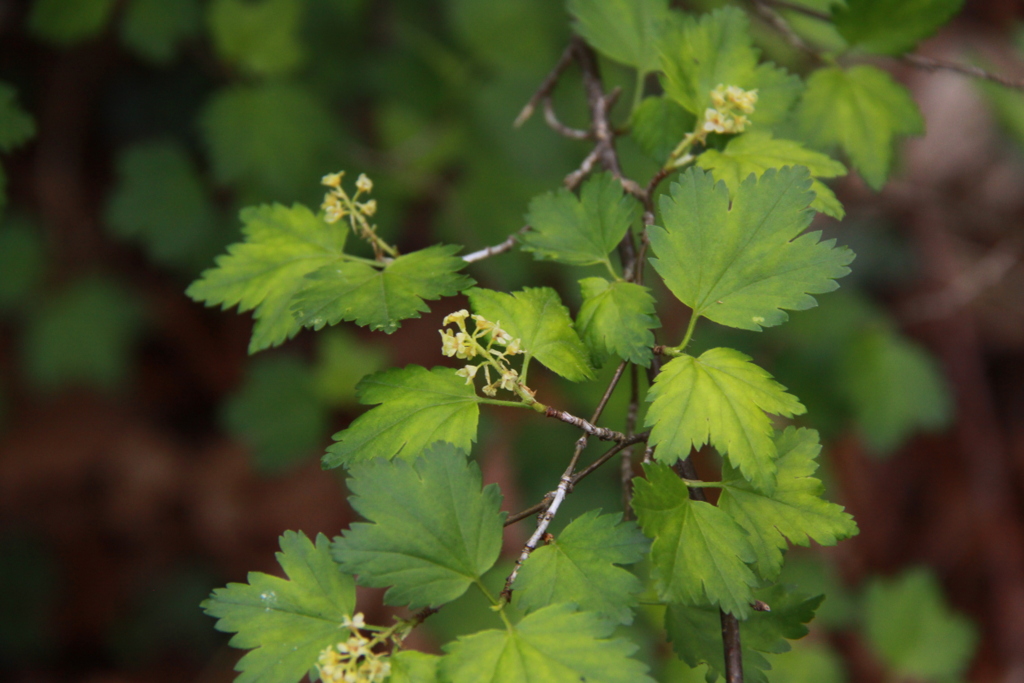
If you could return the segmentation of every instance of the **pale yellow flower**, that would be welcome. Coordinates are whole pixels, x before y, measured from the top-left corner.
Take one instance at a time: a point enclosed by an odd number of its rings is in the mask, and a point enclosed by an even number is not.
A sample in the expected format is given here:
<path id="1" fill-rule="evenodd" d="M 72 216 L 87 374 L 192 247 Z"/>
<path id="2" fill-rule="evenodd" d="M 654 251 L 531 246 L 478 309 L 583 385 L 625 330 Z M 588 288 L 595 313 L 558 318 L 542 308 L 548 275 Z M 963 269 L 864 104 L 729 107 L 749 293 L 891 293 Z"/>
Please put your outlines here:
<path id="1" fill-rule="evenodd" d="M 344 171 L 340 171 L 340 172 L 328 174 L 323 176 L 321 182 L 325 186 L 336 188 L 340 188 L 341 183 L 344 176 Z"/>
<path id="2" fill-rule="evenodd" d="M 364 192 L 368 193 L 372 191 L 373 185 L 372 181 L 368 177 L 365 173 L 361 173 L 356 182 L 356 187 L 359 192 Z"/>

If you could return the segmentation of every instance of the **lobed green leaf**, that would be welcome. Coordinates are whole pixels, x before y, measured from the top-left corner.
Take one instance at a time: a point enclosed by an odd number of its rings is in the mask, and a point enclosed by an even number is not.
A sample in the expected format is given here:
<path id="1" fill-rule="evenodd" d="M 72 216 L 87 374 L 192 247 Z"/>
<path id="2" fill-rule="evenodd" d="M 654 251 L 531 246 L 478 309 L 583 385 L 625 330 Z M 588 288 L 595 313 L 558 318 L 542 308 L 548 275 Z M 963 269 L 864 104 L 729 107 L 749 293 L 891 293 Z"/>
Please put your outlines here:
<path id="1" fill-rule="evenodd" d="M 514 586 L 521 607 L 529 612 L 561 602 L 572 602 L 601 617 L 617 623 L 630 624 L 633 620 L 632 607 L 636 606 L 636 596 L 643 588 L 639 579 L 630 572 L 616 565 L 636 563 L 645 557 L 650 543 L 633 522 L 621 522 L 621 514 L 600 515 L 600 510 L 591 510 L 573 521 L 552 541 L 536 549 L 523 564 Z"/>
<path id="2" fill-rule="evenodd" d="M 579 281 L 584 300 L 577 317 L 576 328 L 580 336 L 591 350 L 595 361 L 600 361 L 609 354 L 645 367 L 649 366 L 653 356 L 654 334 L 650 331 L 661 326 L 656 314 L 654 299 L 649 289 L 633 283 L 620 281 L 612 282 L 600 277 L 591 277 Z"/>
<path id="3" fill-rule="evenodd" d="M 686 485 L 668 466 L 658 463 L 644 465 L 647 479 L 635 478 L 633 506 L 644 534 L 653 539 L 651 550 L 651 575 L 660 598 L 665 601 L 697 606 L 716 605 L 744 620 L 750 613 L 751 589 L 758 584 L 758 579 L 747 565 L 755 561 L 756 556 L 744 530 L 725 512 L 707 502 L 691 500 Z"/>
<path id="4" fill-rule="evenodd" d="M 562 303 L 556 291 L 547 287 L 525 289 L 510 294 L 476 287 L 467 291 L 474 312 L 493 322 L 497 323 L 514 338 L 520 338 L 528 360 L 534 358 L 556 373 L 571 381 L 578 381 L 595 378 L 588 350 L 577 334 L 567 308 Z"/>
<path id="5" fill-rule="evenodd" d="M 354 466 L 348 483 L 351 506 L 370 522 L 354 524 L 332 543 L 332 554 L 344 571 L 358 575 L 359 584 L 375 587 L 389 587 L 384 602 L 394 605 L 407 605 L 413 609 L 427 606 L 436 607 L 458 598 L 494 564 L 500 552 L 504 515 L 499 510 L 502 498 L 496 483 L 481 489 L 481 476 L 478 466 L 449 444 L 439 444 L 414 462 L 375 460 Z"/>
<path id="6" fill-rule="evenodd" d="M 831 190 L 818 179 L 845 175 L 847 171 L 844 165 L 819 152 L 807 149 L 798 142 L 774 138 L 770 132 L 754 130 L 732 138 L 723 150 L 709 149 L 697 157 L 696 164 L 712 173 L 715 180 L 725 182 L 730 192 L 730 196 L 734 198 L 743 181 L 752 174 L 759 178 L 770 168 L 780 169 L 786 166 L 807 166 L 812 178 L 811 190 L 815 195 L 811 208 L 841 220 L 846 213 Z"/>
<path id="7" fill-rule="evenodd" d="M 748 176 L 735 191 L 731 205 L 726 183 L 716 183 L 711 173 L 690 168 L 661 200 L 662 227 L 650 226 L 649 237 L 657 258 L 650 261 L 671 291 L 697 314 L 727 326 L 757 331 L 783 322 L 789 318 L 784 310 L 803 310 L 817 305 L 811 294 L 826 293 L 839 287 L 835 279 L 846 275 L 854 254 L 845 247 L 835 248 L 833 240 L 819 242 L 820 232 L 800 234 L 809 224 L 814 212 L 807 208 L 814 198 L 807 168 L 787 167 L 779 170 L 769 169 L 759 178 Z"/>
<path id="8" fill-rule="evenodd" d="M 932 35 L 961 10 L 964 0 L 847 0 L 833 10 L 833 20 L 838 31 L 850 45 L 873 53 L 897 56 L 914 49 L 918 42 Z"/>
<path id="9" fill-rule="evenodd" d="M 453 254 L 462 248 L 456 245 L 436 245 L 400 256 L 381 268 L 362 262 L 352 261 L 330 263 L 308 274 L 300 292 L 295 296 L 291 309 L 299 324 L 318 330 L 345 320 L 390 334 L 398 329 L 402 320 L 420 317 L 420 313 L 430 310 L 423 301 L 454 295 L 476 283 L 473 279 L 457 272 L 467 264 Z"/>
<path id="10" fill-rule="evenodd" d="M 780 653 L 789 651 L 791 647 L 787 641 L 802 638 L 809 632 L 805 625 L 812 619 L 824 596 L 809 597 L 796 593 L 789 593 L 782 586 L 774 585 L 754 591 L 752 596 L 770 605 L 771 612 L 753 611 L 747 619 L 740 622 L 740 639 L 745 680 L 755 683 L 769 683 L 765 673 L 773 667 L 762 653 Z M 708 606 L 670 605 L 666 612 L 665 626 L 674 651 L 680 658 L 692 667 L 707 664 L 706 680 L 713 682 L 722 675 L 724 653 L 718 609 Z"/>
<path id="11" fill-rule="evenodd" d="M 824 487 L 820 481 L 812 476 L 817 468 L 816 458 L 821 448 L 815 430 L 788 428 L 775 437 L 775 445 L 778 452 L 776 486 L 770 496 L 758 491 L 727 462 L 723 464 L 722 482 L 723 486 L 718 505 L 746 530 L 757 557 L 755 566 L 762 579 L 771 581 L 777 578 L 781 570 L 787 542 L 807 546 L 812 539 L 822 545 L 834 545 L 840 540 L 856 535 L 859 531 L 852 517 L 841 506 L 822 499 Z"/>
<path id="12" fill-rule="evenodd" d="M 232 583 L 215 591 L 201 605 L 207 614 L 218 619 L 217 630 L 236 634 L 229 641 L 233 647 L 251 649 L 238 662 L 236 683 L 297 683 L 312 669 L 322 649 L 347 639 L 349 631 L 340 626 L 344 617 L 352 615 L 355 608 L 355 586 L 351 577 L 343 573 L 331 558 L 329 541 L 321 534 L 316 537 L 316 546 L 301 532 L 286 531 L 281 537 L 277 558 L 288 579 L 250 571 L 247 583 Z"/>
<path id="13" fill-rule="evenodd" d="M 397 456 L 410 461 L 420 455 L 426 447 L 437 441 L 444 441 L 468 452 L 476 436 L 480 400 L 472 384 L 468 384 L 450 368 L 436 367 L 430 370 L 410 364 L 404 368 L 394 368 L 365 377 L 357 386 L 359 402 L 370 405 L 381 404 L 355 419 L 348 428 L 333 435 L 336 443 L 329 447 L 323 459 L 323 468 L 331 468 L 376 458 L 393 458 Z"/>
<path id="14" fill-rule="evenodd" d="M 641 75 L 659 69 L 658 38 L 672 15 L 667 0 L 569 0 L 566 6 L 575 19 L 574 29 L 593 47 L 614 60 L 636 68 Z"/>
<path id="15" fill-rule="evenodd" d="M 629 657 L 638 647 L 622 638 L 609 639 L 612 625 L 590 612 L 577 612 L 573 604 L 558 604 L 539 609 L 506 630 L 489 630 L 462 637 L 444 647 L 447 653 L 442 659 L 439 668 L 442 680 L 452 683 L 477 683 L 484 680 L 493 683 L 575 683 L 582 680 L 591 683 L 654 683 L 646 673 L 647 665 Z"/>
<path id="16" fill-rule="evenodd" d="M 789 416 L 805 413 L 804 406 L 748 357 L 732 348 L 714 348 L 698 357 L 683 355 L 665 364 L 648 394 L 647 400 L 652 402 L 644 424 L 652 428 L 649 443 L 657 447 L 655 458 L 669 465 L 689 456 L 691 449 L 710 443 L 737 468 L 758 491 L 771 495 L 775 486 L 777 453 L 771 422 L 766 413 Z"/>
<path id="17" fill-rule="evenodd" d="M 255 323 L 249 349 L 250 353 L 278 345 L 295 335 L 302 327 L 290 311 L 293 298 L 308 283 L 304 276 L 341 259 L 348 231 L 346 225 L 328 224 L 299 203 L 289 208 L 276 204 L 244 208 L 240 213 L 245 241 L 228 246 L 228 253 L 216 258 L 216 267 L 205 271 L 186 291 L 186 295 L 209 306 L 220 304 L 224 309 L 238 305 L 239 312 L 254 310 Z"/>
<path id="18" fill-rule="evenodd" d="M 304 57 L 300 33 L 304 3 L 298 0 L 213 0 L 207 8 L 207 21 L 213 41 L 218 53 L 225 61 L 236 64 L 251 73 L 264 76 L 273 76 L 286 74 L 301 64 Z"/>
<path id="19" fill-rule="evenodd" d="M 631 120 L 631 134 L 642 150 L 660 164 L 665 163 L 673 151 L 683 139 L 685 135 L 693 130 L 696 124 L 696 117 L 672 99 L 661 96 L 654 96 L 643 99 L 633 112 Z"/>
<path id="20" fill-rule="evenodd" d="M 536 196 L 530 203 L 526 220 L 532 229 L 520 237 L 522 248 L 535 253 L 535 257 L 555 260 L 574 265 L 610 264 L 608 254 L 615 249 L 641 212 L 641 206 L 633 197 L 624 194 L 621 184 L 608 172 L 593 175 L 582 185 L 579 198 L 564 188 Z"/>
<path id="21" fill-rule="evenodd" d="M 871 66 L 861 65 L 845 69 L 836 67 L 819 69 L 810 76 L 804 96 L 795 111 L 795 118 L 802 131 L 812 143 L 825 146 L 840 145 L 869 186 L 877 190 L 884 184 L 892 164 L 894 141 L 899 135 L 918 135 L 924 133 L 924 123 L 917 106 L 905 88 L 896 82 L 885 72 Z"/>

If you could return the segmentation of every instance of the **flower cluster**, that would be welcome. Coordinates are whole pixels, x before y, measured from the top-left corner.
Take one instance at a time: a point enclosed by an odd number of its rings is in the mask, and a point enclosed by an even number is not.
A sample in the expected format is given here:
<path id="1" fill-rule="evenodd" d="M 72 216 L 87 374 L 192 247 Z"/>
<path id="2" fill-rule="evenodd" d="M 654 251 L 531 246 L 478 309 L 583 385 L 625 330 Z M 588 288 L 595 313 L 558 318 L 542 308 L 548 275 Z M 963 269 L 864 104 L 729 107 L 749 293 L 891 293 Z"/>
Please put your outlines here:
<path id="1" fill-rule="evenodd" d="M 705 134 L 710 132 L 725 133 L 742 133 L 750 122 L 746 115 L 753 113 L 758 99 L 757 89 L 748 91 L 735 86 L 720 84 L 710 94 L 714 108 L 706 108 L 702 130 Z"/>
<path id="2" fill-rule="evenodd" d="M 373 181 L 363 173 L 356 180 L 356 192 L 351 197 L 342 186 L 344 171 L 324 175 L 320 183 L 329 188 L 321 205 L 326 222 L 334 224 L 346 216 L 354 233 L 370 242 L 379 258 L 385 253 L 395 256 L 394 250 L 383 242 L 376 234 L 376 226 L 369 223 L 368 218 L 374 216 L 377 210 L 377 203 L 375 199 L 366 199 L 359 201 L 362 196 L 370 193 L 373 188 Z"/>
<path id="3" fill-rule="evenodd" d="M 520 339 L 514 338 L 500 327 L 500 322 L 491 322 L 478 315 L 471 315 L 464 309 L 444 317 L 443 325 L 457 325 L 458 332 L 446 328 L 439 331 L 442 338 L 442 352 L 445 356 L 466 359 L 479 358 L 483 361 L 479 365 L 468 364 L 455 373 L 466 379 L 466 384 L 471 384 L 482 366 L 487 384 L 481 390 L 488 396 L 495 396 L 498 389 L 516 392 L 518 387 L 533 395 L 521 382 L 517 371 L 509 366 L 508 357 L 523 353 Z M 472 319 L 475 329 L 470 333 L 466 323 L 467 319 Z M 491 376 L 492 368 L 499 377 L 492 382 Z"/>
<path id="4" fill-rule="evenodd" d="M 366 626 L 363 615 L 358 612 L 353 618 L 345 617 L 342 626 L 349 629 L 351 634 L 348 640 L 328 647 L 320 653 L 316 667 L 323 683 L 379 683 L 390 676 L 391 666 L 384 655 L 373 652 L 372 647 L 376 644 L 375 640 L 368 639 L 360 633 L 360 629 Z"/>

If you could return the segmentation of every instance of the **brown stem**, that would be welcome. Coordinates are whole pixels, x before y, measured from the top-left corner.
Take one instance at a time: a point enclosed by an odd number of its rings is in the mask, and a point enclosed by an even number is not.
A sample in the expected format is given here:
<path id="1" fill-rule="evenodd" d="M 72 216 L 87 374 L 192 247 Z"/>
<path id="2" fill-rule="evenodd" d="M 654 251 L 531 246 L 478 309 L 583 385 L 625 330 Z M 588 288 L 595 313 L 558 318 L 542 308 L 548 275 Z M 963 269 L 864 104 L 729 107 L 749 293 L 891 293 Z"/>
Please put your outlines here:
<path id="1" fill-rule="evenodd" d="M 533 95 L 514 120 L 513 126 L 517 128 L 523 125 L 533 114 L 537 106 L 543 99 L 547 98 L 554 89 L 561 75 L 573 60 L 574 56 L 575 44 L 571 43 L 565 49 L 552 71 L 547 75 Z"/>
<path id="2" fill-rule="evenodd" d="M 470 263 L 476 262 L 490 257 L 496 255 L 504 253 L 513 249 L 518 240 L 519 236 L 530 230 L 530 226 L 523 226 L 500 244 L 491 246 L 465 255 L 462 258 L 465 262 Z"/>

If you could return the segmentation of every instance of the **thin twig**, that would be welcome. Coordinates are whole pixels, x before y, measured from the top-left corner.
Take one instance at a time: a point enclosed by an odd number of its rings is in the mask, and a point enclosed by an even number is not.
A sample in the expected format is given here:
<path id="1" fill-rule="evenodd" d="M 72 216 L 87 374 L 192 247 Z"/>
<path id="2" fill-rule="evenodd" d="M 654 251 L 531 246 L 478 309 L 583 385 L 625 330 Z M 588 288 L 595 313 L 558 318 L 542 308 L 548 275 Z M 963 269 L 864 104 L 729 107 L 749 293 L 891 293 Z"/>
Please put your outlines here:
<path id="1" fill-rule="evenodd" d="M 1020 90 L 1024 90 L 1024 79 L 1012 79 L 998 74 L 994 74 L 973 65 L 959 63 L 943 59 L 929 57 L 914 53 L 902 55 L 901 60 L 915 67 L 930 71 L 945 70 L 980 79 L 994 82 L 1009 88 Z"/>
<path id="2" fill-rule="evenodd" d="M 622 488 L 624 519 L 631 519 L 631 511 L 633 469 L 632 462 L 633 449 L 630 447 L 622 450 L 620 466 L 620 477 Z M 631 373 L 630 402 L 627 410 L 626 427 L 626 433 L 629 438 L 635 433 L 639 404 L 638 375 L 636 364 L 630 364 Z"/>
<path id="3" fill-rule="evenodd" d="M 779 14 L 764 0 L 751 0 L 753 7 L 760 17 L 777 31 L 795 48 L 809 55 L 816 60 L 821 60 L 820 52 L 809 44 L 791 27 L 786 19 Z"/>
<path id="4" fill-rule="evenodd" d="M 548 126 L 553 130 L 563 136 L 571 139 L 582 140 L 591 139 L 592 135 L 591 131 L 578 129 L 570 127 L 560 121 L 555 113 L 550 96 L 543 99 L 545 120 Z"/>
<path id="5" fill-rule="evenodd" d="M 513 123 L 514 128 L 521 127 L 533 114 L 537 105 L 553 91 L 561 75 L 573 60 L 575 51 L 573 43 L 566 47 L 558 61 L 552 70 L 545 78 L 530 99 L 517 116 Z"/>
<path id="6" fill-rule="evenodd" d="M 519 236 L 530 230 L 530 226 L 526 225 L 521 228 L 506 239 L 502 243 L 479 250 L 463 256 L 462 258 L 466 263 L 471 263 L 483 260 L 492 256 L 507 252 L 514 248 Z"/>
<path id="7" fill-rule="evenodd" d="M 595 471 L 624 449 L 634 444 L 644 442 L 649 438 L 650 432 L 646 431 L 629 437 L 624 441 L 617 444 L 592 463 L 573 476 L 572 485 L 574 486 L 580 481 Z"/>
<path id="8" fill-rule="evenodd" d="M 540 512 L 547 508 L 550 503 L 550 496 L 546 496 L 541 502 L 512 515 L 508 516 L 504 522 L 504 526 L 509 526 L 515 523 Z"/>
<path id="9" fill-rule="evenodd" d="M 512 587 L 524 562 L 525 562 L 544 536 L 550 524 L 571 488 L 573 471 L 581 455 L 587 444 L 587 438 L 585 434 L 577 440 L 573 455 L 565 471 L 561 477 L 557 488 L 546 510 L 541 516 L 534 532 L 524 546 L 517 560 L 513 570 L 507 578 L 501 594 L 502 598 L 507 601 L 511 599 Z"/>
<path id="10" fill-rule="evenodd" d="M 596 426 L 592 422 L 553 407 L 549 406 L 544 411 L 545 416 L 553 418 L 575 426 L 585 432 L 587 435 L 594 436 L 602 440 L 621 442 L 627 439 L 626 435 L 620 432 L 606 428 Z"/>

